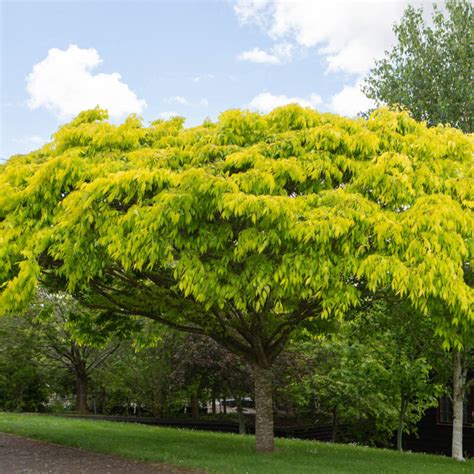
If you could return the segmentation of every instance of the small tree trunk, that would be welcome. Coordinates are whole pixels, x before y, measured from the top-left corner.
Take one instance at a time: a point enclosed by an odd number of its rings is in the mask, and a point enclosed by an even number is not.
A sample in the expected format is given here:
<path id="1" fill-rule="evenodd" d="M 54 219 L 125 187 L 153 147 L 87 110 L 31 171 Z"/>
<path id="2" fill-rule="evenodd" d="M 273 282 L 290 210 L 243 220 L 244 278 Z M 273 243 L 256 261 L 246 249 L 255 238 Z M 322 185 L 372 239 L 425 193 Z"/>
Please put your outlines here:
<path id="1" fill-rule="evenodd" d="M 338 412 L 337 407 L 334 407 L 333 412 L 332 429 L 331 438 L 331 442 L 335 443 L 337 439 L 337 433 L 339 420 L 338 416 Z"/>
<path id="2" fill-rule="evenodd" d="M 244 435 L 246 434 L 246 422 L 245 417 L 243 413 L 243 409 L 241 397 L 237 397 L 236 400 L 237 409 L 239 425 L 239 434 Z"/>
<path id="3" fill-rule="evenodd" d="M 77 374 L 76 379 L 76 412 L 79 414 L 85 414 L 89 413 L 87 405 L 87 376 L 83 374 Z"/>
<path id="4" fill-rule="evenodd" d="M 255 393 L 256 419 L 255 429 L 256 431 L 256 448 L 257 452 L 274 452 L 274 437 L 273 414 L 272 385 L 272 375 L 270 369 L 254 366 Z"/>
<path id="5" fill-rule="evenodd" d="M 453 352 L 453 395 L 452 399 L 453 409 L 453 420 L 452 443 L 452 457 L 460 461 L 464 460 L 463 453 L 463 416 L 464 388 L 466 377 L 466 373 L 463 369 L 462 356 L 458 350 L 454 349 Z"/>
<path id="6" fill-rule="evenodd" d="M 193 419 L 197 419 L 199 415 L 199 404 L 197 394 L 194 392 L 193 391 L 191 398 L 191 415 Z"/>
<path id="7" fill-rule="evenodd" d="M 226 400 L 226 396 L 224 396 L 223 401 L 223 413 L 226 414 L 227 414 L 227 407 Z"/>
<path id="8" fill-rule="evenodd" d="M 211 406 L 212 406 L 212 415 L 216 415 L 216 400 L 213 395 Z"/>
<path id="9" fill-rule="evenodd" d="M 401 402 L 399 414 L 397 433 L 397 450 L 401 452 L 403 449 L 403 433 L 405 414 L 406 413 L 407 405 L 406 401 L 402 394 L 401 398 Z"/>

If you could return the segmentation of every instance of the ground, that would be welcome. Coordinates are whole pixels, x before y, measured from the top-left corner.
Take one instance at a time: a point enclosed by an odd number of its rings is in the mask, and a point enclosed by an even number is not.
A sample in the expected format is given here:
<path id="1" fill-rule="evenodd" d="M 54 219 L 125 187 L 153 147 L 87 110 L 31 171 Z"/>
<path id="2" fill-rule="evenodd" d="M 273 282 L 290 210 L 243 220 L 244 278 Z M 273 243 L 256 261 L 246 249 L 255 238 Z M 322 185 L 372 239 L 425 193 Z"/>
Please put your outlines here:
<path id="1" fill-rule="evenodd" d="M 159 464 L 148 464 L 129 460 L 116 456 L 91 452 L 69 447 L 33 440 L 4 433 L 0 433 L 0 472 L 12 474 L 21 473 L 76 473 L 87 474 L 91 473 L 112 474 L 174 474 L 197 473 L 198 471 Z"/>
<path id="2" fill-rule="evenodd" d="M 192 468 L 211 473 L 236 474 L 246 473 L 267 474 L 305 474 L 309 473 L 334 474 L 380 473 L 427 474 L 474 473 L 474 460 L 459 462 L 440 456 L 397 452 L 392 450 L 375 449 L 359 446 L 341 445 L 309 441 L 282 439 L 277 440 L 277 452 L 263 455 L 255 453 L 255 437 L 169 428 L 117 422 L 74 419 L 55 416 L 0 413 L 0 432 L 5 432 L 100 453 L 112 454 L 142 462 L 164 463 L 169 470 L 171 466 Z M 3 458 L 0 454 L 0 472 L 13 472 L 1 466 Z M 150 472 L 133 470 L 128 472 Z"/>

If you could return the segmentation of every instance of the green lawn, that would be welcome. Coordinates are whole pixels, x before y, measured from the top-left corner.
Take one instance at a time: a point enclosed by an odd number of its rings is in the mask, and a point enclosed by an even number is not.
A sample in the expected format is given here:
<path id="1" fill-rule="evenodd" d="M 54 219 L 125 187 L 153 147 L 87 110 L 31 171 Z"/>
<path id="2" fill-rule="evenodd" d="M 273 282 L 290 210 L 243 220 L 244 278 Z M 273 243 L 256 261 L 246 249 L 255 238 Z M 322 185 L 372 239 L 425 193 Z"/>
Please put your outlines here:
<path id="1" fill-rule="evenodd" d="M 258 455 L 254 452 L 254 437 L 122 423 L 65 418 L 52 416 L 0 413 L 0 431 L 53 442 L 103 453 L 111 453 L 137 460 L 159 462 L 202 469 L 216 473 L 269 473 L 273 474 L 286 473 L 296 474 L 321 473 L 378 473 L 412 473 L 421 474 L 474 473 L 474 460 L 461 463 L 440 456 L 406 453 L 400 454 L 393 451 L 346 445 L 335 445 L 310 441 L 277 439 L 278 453 Z"/>

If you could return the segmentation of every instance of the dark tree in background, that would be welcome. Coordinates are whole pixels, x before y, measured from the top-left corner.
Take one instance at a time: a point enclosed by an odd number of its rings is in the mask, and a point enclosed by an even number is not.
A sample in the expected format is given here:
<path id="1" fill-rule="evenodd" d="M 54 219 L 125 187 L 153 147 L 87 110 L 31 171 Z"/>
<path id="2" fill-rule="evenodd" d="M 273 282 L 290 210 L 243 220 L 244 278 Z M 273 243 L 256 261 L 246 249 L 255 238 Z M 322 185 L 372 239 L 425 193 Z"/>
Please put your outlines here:
<path id="1" fill-rule="evenodd" d="M 473 77 L 474 49 L 473 6 L 470 1 L 447 1 L 444 9 L 439 9 L 435 4 L 432 19 L 432 25 L 426 23 L 423 17 L 423 10 L 409 6 L 398 24 L 393 27 L 398 41 L 392 50 L 387 52 L 385 58 L 378 61 L 367 77 L 363 89 L 364 93 L 379 104 L 400 105 L 408 109 L 416 120 L 426 120 L 429 125 L 448 124 L 469 133 L 473 132 L 473 108 L 474 98 Z"/>

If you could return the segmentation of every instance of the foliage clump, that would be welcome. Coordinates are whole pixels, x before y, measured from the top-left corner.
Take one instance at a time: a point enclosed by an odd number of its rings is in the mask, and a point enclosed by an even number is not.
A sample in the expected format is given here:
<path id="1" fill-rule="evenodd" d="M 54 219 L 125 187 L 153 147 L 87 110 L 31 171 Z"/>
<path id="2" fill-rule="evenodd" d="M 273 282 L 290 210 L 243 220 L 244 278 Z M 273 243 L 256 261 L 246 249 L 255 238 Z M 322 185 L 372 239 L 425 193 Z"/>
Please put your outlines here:
<path id="1" fill-rule="evenodd" d="M 116 127 L 107 121 L 107 112 L 97 109 L 84 112 L 54 135 L 51 143 L 28 155 L 12 157 L 0 170 L 0 253 L 1 305 L 3 312 L 19 306 L 31 297 L 40 278 L 53 275 L 64 279 L 72 292 L 94 283 L 130 287 L 136 281 L 133 304 L 122 294 L 118 306 L 137 313 L 156 312 L 160 318 L 181 325 L 186 322 L 212 332 L 213 319 L 202 315 L 231 306 L 246 317 L 264 311 L 275 323 L 301 310 L 301 301 L 317 301 L 322 314 L 341 313 L 357 303 L 361 294 L 353 279 L 364 281 L 369 289 L 390 287 L 425 312 L 435 302 L 444 302 L 455 320 L 472 310 L 472 290 L 463 279 L 463 264 L 472 258 L 473 210 L 474 202 L 472 138 L 454 129 L 440 126 L 431 128 L 410 118 L 407 113 L 376 110 L 368 120 L 354 120 L 290 105 L 265 115 L 237 110 L 225 111 L 217 122 L 186 129 L 181 118 L 154 122 L 146 128 L 135 115 Z M 191 305 L 180 305 L 180 314 L 173 314 L 172 295 L 179 295 Z M 112 307 L 110 292 L 102 304 Z M 142 305 L 135 297 L 148 295 Z"/>

